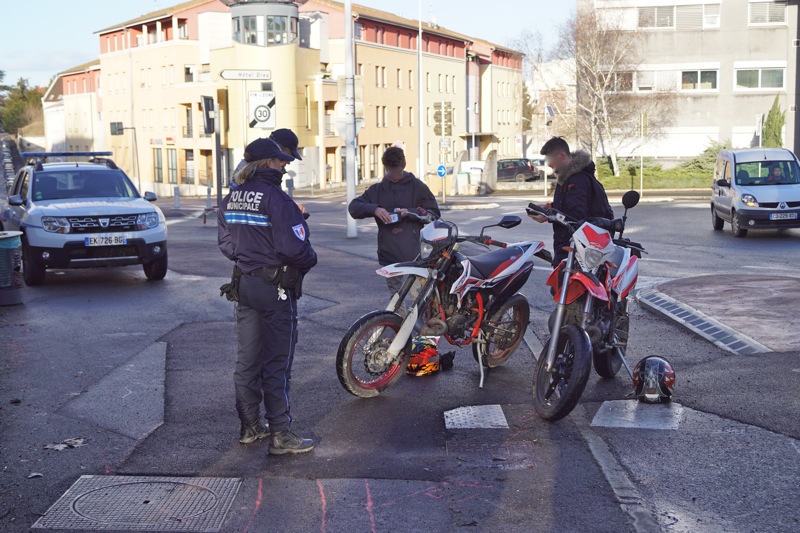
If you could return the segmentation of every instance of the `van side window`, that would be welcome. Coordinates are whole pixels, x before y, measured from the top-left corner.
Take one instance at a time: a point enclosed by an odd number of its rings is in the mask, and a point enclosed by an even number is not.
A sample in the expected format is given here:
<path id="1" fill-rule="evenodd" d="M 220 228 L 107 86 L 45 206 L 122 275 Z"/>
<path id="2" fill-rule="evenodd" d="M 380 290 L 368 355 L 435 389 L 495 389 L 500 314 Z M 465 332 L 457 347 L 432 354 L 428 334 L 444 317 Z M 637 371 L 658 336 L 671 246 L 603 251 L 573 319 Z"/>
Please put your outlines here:
<path id="1" fill-rule="evenodd" d="M 17 192 L 23 199 L 27 198 L 29 182 L 29 175 L 27 172 L 23 172 L 20 181 Z"/>
<path id="2" fill-rule="evenodd" d="M 731 163 L 726 161 L 725 166 L 725 168 L 724 179 L 730 183 L 731 183 Z"/>

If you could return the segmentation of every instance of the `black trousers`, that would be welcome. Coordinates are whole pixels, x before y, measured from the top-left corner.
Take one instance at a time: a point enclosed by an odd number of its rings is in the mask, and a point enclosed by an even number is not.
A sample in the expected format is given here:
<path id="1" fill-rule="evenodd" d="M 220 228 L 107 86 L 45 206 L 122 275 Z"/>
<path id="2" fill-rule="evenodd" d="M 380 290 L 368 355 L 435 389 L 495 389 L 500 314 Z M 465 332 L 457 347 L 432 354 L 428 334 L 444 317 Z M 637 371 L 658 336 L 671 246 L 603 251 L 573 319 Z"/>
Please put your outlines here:
<path id="1" fill-rule="evenodd" d="M 240 282 L 236 321 L 238 348 L 234 378 L 237 412 L 241 421 L 246 423 L 258 420 L 260 416 L 260 405 L 263 401 L 265 412 L 271 431 L 289 430 L 292 421 L 289 399 L 292 361 L 297 340 L 297 302 L 293 291 L 286 291 L 286 300 L 278 299 L 278 287 L 256 276 L 243 275 Z"/>

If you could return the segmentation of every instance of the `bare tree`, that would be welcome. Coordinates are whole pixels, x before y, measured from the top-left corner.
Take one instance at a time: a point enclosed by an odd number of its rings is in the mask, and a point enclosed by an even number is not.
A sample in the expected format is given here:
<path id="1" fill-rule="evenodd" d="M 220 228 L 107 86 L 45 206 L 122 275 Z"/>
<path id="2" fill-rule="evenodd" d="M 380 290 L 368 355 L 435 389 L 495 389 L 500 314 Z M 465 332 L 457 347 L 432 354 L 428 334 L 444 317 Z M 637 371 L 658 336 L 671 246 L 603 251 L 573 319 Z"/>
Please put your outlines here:
<path id="1" fill-rule="evenodd" d="M 595 9 L 584 7 L 561 28 L 559 44 L 556 50 L 558 57 L 575 57 L 577 84 L 577 125 L 579 141 L 593 153 L 599 150 L 609 158 L 614 176 L 619 176 L 618 158 L 622 149 L 636 149 L 646 139 L 660 136 L 666 127 L 671 125 L 676 101 L 675 90 L 659 91 L 654 87 L 649 92 L 638 92 L 634 90 L 634 77 L 641 62 L 641 53 L 644 43 L 641 33 L 622 28 L 618 21 L 601 19 Z M 640 122 L 642 115 L 647 116 L 647 129 L 645 137 L 641 136 Z"/>

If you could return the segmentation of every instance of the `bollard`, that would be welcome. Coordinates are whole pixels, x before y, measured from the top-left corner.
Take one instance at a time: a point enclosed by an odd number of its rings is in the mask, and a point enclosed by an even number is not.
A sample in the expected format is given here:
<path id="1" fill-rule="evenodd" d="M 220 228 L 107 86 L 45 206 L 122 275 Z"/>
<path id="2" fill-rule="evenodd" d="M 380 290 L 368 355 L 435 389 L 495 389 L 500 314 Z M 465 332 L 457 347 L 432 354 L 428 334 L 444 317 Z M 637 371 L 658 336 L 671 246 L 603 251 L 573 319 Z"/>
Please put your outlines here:
<path id="1" fill-rule="evenodd" d="M 206 208 L 206 209 L 210 209 L 212 207 L 211 194 L 211 187 L 208 187 L 207 189 Z"/>
<path id="2" fill-rule="evenodd" d="M 180 190 L 178 186 L 173 187 L 174 193 L 174 208 L 178 209 L 179 207 L 180 209 Z"/>
<path id="3" fill-rule="evenodd" d="M 293 178 L 287 178 L 285 181 L 287 189 L 287 193 L 291 199 L 292 196 L 293 198 L 294 182 Z"/>

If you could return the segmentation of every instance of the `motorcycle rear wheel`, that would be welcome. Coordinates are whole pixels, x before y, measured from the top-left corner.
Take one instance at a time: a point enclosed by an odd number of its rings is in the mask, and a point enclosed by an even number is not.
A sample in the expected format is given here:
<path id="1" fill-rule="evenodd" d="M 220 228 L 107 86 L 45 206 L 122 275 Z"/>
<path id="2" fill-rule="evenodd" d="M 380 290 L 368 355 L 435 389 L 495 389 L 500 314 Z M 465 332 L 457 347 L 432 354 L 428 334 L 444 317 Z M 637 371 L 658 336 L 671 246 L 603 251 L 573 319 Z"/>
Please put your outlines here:
<path id="1" fill-rule="evenodd" d="M 538 416 L 549 421 L 557 421 L 568 415 L 577 404 L 585 388 L 591 368 L 591 345 L 587 334 L 575 325 L 567 325 L 560 330 L 555 361 L 551 372 L 546 371 L 546 357 L 548 341 L 544 343 L 544 348 L 537 362 L 533 379 L 533 403 Z"/>
<path id="2" fill-rule="evenodd" d="M 486 354 L 483 362 L 486 367 L 492 368 L 500 366 L 507 361 L 520 345 L 528 326 L 530 318 L 530 308 L 527 300 L 522 294 L 515 294 L 510 298 L 484 323 L 507 332 L 508 335 L 502 335 L 491 329 L 486 336 Z M 474 360 L 479 361 L 479 345 L 473 342 L 472 349 Z"/>
<path id="3" fill-rule="evenodd" d="M 338 349 L 336 363 L 337 375 L 342 386 L 353 395 L 363 398 L 376 397 L 403 375 L 411 350 L 411 338 L 394 362 L 382 359 L 401 326 L 403 318 L 394 313 L 386 311 L 374 311 L 362 317 L 352 325 L 343 338 Z"/>
<path id="4" fill-rule="evenodd" d="M 606 350 L 594 350 L 592 355 L 594 368 L 596 372 L 600 377 L 608 379 L 616 376 L 622 366 L 622 359 L 616 354 L 616 350 L 614 348 Z M 613 342 L 620 345 L 619 347 L 624 358 L 627 348 L 627 344 L 629 332 L 629 317 L 627 313 L 627 301 L 623 301 L 617 304 L 618 309 L 614 324 L 610 333 Z"/>

